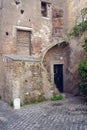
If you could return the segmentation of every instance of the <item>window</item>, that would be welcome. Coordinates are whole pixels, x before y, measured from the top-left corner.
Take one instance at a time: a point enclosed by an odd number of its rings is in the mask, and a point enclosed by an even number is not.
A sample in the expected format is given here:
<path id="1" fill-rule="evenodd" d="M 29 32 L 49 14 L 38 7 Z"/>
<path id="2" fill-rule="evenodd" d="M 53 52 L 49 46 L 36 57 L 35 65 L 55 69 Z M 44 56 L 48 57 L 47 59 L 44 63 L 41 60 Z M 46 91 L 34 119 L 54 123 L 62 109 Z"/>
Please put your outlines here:
<path id="1" fill-rule="evenodd" d="M 22 55 L 31 55 L 31 31 L 21 30 L 17 30 L 17 54 Z"/>
<path id="2" fill-rule="evenodd" d="M 45 2 L 41 2 L 41 13 L 43 17 L 47 17 L 47 3 Z"/>

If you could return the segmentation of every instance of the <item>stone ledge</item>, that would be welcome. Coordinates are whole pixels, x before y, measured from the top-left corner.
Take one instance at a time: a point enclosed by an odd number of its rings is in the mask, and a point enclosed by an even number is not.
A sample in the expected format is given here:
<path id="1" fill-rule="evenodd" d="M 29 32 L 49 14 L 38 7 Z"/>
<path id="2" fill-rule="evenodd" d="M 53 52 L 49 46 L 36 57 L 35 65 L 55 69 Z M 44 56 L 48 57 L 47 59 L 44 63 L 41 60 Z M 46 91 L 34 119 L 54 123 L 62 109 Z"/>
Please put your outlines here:
<path id="1" fill-rule="evenodd" d="M 10 60 L 17 61 L 23 61 L 36 62 L 40 62 L 40 58 L 31 56 L 18 55 L 4 55 L 3 57 Z"/>

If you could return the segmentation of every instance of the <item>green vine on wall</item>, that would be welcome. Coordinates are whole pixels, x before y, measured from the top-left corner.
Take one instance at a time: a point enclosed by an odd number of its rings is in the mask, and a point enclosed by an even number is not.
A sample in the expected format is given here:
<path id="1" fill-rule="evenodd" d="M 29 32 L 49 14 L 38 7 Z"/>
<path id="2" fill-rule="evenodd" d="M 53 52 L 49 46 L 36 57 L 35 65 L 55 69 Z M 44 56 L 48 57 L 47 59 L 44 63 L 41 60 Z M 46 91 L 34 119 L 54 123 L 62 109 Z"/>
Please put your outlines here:
<path id="1" fill-rule="evenodd" d="M 75 36 L 81 36 L 87 29 L 87 20 L 85 21 L 83 21 L 78 24 L 76 24 L 73 28 L 72 35 Z"/>
<path id="2" fill-rule="evenodd" d="M 72 35 L 76 37 L 82 36 L 84 33 L 84 32 L 87 32 L 87 12 L 87 8 L 83 8 L 81 11 L 82 19 L 82 21 L 74 26 L 72 30 L 71 36 Z M 87 36 L 86 37 L 82 40 L 84 40 L 84 44 L 83 47 L 87 55 Z M 87 34 L 87 33 L 85 34 L 87 35 Z"/>
<path id="3" fill-rule="evenodd" d="M 69 35 L 77 37 L 77 36 L 81 36 L 86 30 L 87 32 L 87 8 L 84 8 L 81 10 L 82 20 L 80 23 L 76 23 L 76 25 L 72 28 L 72 32 L 69 33 Z"/>
<path id="4" fill-rule="evenodd" d="M 87 55 L 87 40 L 86 38 L 83 46 L 83 47 Z"/>
<path id="5" fill-rule="evenodd" d="M 79 83 L 78 84 L 79 90 L 81 95 L 85 96 L 86 98 L 87 96 L 87 60 L 85 60 L 85 61 L 80 63 L 78 68 L 78 72 L 80 79 Z M 71 34 L 76 37 L 79 36 L 83 35 L 85 31 L 86 33 L 87 29 L 87 8 L 85 8 L 81 10 L 82 19 L 82 23 L 81 21 L 80 23 L 75 25 L 73 28 L 73 30 Z M 86 53 L 87 53 L 87 38 L 82 39 L 84 40 L 84 44 L 83 47 Z"/>
<path id="6" fill-rule="evenodd" d="M 87 8 L 83 8 L 81 11 L 82 18 L 84 19 L 87 14 Z"/>

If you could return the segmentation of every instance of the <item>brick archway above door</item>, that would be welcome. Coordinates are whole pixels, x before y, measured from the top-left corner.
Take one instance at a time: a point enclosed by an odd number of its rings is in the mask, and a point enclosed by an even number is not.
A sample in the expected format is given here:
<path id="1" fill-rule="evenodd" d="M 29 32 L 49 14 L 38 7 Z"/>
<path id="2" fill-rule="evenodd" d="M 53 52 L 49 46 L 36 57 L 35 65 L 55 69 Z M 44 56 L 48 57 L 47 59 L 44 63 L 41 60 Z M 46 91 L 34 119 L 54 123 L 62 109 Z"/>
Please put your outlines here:
<path id="1" fill-rule="evenodd" d="M 65 41 L 62 39 L 60 39 L 59 42 L 53 43 L 47 46 L 42 55 L 41 54 L 42 59 L 42 63 L 43 62 L 46 55 L 53 47 L 58 46 L 60 49 L 60 46 L 62 43 L 66 43 L 66 44 L 66 46 L 64 48 L 70 44 L 67 44 L 66 42 L 67 41 Z"/>
<path id="2" fill-rule="evenodd" d="M 50 79 L 53 85 L 55 85 L 54 78 L 54 66 L 57 65 L 62 65 L 63 69 L 62 67 L 63 70 L 63 74 L 62 72 L 64 79 L 63 77 L 63 82 L 61 83 L 64 83 L 64 87 L 63 90 L 66 91 L 66 87 L 65 87 L 67 83 L 67 72 L 68 68 L 67 70 L 68 65 L 68 61 L 69 57 L 68 59 L 69 53 L 68 55 L 69 51 L 69 46 L 61 47 L 63 46 L 54 45 L 56 46 L 54 46 L 47 51 L 44 57 L 43 62 L 44 66 L 48 73 Z"/>

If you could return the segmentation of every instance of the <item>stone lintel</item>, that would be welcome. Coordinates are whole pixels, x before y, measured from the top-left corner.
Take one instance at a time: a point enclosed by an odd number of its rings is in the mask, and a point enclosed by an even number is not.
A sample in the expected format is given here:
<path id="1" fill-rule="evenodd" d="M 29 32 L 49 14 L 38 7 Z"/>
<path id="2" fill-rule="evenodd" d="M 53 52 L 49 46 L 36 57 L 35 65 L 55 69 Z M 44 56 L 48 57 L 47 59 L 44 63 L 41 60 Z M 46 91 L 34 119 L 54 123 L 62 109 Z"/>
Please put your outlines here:
<path id="1" fill-rule="evenodd" d="M 19 26 L 15 26 L 16 29 L 21 30 L 23 30 L 26 31 L 24 30 L 28 31 L 32 31 L 32 28 Z"/>

